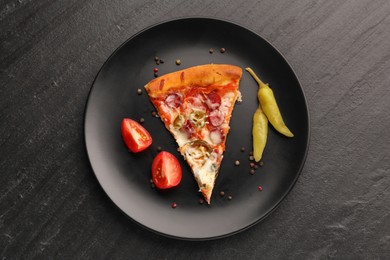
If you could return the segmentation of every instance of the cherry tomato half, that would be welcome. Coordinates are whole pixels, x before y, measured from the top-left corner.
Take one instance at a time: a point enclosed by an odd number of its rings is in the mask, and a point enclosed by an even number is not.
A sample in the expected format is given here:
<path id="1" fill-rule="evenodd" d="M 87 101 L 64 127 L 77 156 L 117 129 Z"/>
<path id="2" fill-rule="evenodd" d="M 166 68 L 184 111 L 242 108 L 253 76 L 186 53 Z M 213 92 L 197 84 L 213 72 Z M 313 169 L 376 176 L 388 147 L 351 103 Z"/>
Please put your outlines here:
<path id="1" fill-rule="evenodd" d="M 152 138 L 147 130 L 138 123 L 135 121 L 128 118 L 124 118 L 121 125 L 122 137 L 126 145 L 132 152 L 136 153 L 144 150 L 152 144 Z"/>
<path id="2" fill-rule="evenodd" d="M 166 189 L 171 188 L 177 186 L 180 182 L 182 178 L 182 169 L 180 164 L 178 160 L 175 156 L 168 152 L 162 150 L 154 159 L 152 165 L 152 179 L 157 188 L 162 189 Z"/>

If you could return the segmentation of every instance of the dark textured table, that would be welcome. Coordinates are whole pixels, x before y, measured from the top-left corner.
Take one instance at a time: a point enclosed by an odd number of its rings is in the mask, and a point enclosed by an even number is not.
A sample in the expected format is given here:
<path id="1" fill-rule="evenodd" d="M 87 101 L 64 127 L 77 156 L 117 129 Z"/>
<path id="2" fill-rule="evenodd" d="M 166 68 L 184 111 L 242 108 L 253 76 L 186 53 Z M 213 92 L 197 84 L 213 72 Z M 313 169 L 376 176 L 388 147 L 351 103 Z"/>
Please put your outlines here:
<path id="1" fill-rule="evenodd" d="M 390 29 L 390 1 L 339 1 L 304 0 L 296 1 L 209 1 L 133 1 L 125 0 L 101 1 L 3 0 L 0 6 L 0 143 L 0 259 L 101 259 L 135 258 L 152 259 L 179 259 L 183 258 L 206 259 L 322 259 L 326 258 L 347 259 L 390 259 Z M 312 136 L 306 164 L 296 186 L 279 207 L 267 219 L 242 233 L 223 239 L 205 242 L 180 241 L 159 236 L 138 226 L 122 214 L 105 194 L 96 179 L 89 164 L 84 145 L 83 124 L 84 108 L 91 85 L 102 64 L 119 45 L 141 29 L 162 21 L 183 16 L 205 16 L 230 20 L 257 32 L 279 49 L 290 63 L 299 77 L 307 98 L 310 111 Z"/>

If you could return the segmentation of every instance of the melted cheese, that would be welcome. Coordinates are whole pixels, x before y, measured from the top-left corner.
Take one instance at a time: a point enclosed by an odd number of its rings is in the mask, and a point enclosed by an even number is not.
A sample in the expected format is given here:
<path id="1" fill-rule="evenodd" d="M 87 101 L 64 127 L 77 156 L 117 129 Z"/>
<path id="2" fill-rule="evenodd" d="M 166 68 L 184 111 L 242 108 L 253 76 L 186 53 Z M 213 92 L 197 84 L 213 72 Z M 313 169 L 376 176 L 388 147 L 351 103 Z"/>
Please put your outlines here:
<path id="1" fill-rule="evenodd" d="M 179 130 L 174 128 L 172 124 L 170 126 L 170 130 L 171 132 L 174 136 L 179 147 L 183 147 L 189 140 L 186 133 L 183 132 Z"/>

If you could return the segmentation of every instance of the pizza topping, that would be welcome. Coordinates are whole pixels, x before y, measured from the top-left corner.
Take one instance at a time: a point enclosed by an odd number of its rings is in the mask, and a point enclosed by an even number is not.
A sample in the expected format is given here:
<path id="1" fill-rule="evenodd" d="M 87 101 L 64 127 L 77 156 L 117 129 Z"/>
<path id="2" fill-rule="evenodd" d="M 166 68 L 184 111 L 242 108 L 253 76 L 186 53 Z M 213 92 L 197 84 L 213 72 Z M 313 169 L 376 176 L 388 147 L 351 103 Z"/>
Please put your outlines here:
<path id="1" fill-rule="evenodd" d="M 205 126 L 206 122 L 206 114 L 202 111 L 193 111 L 189 116 L 189 120 L 190 120 L 192 124 L 200 128 L 203 128 Z"/>
<path id="2" fill-rule="evenodd" d="M 205 102 L 208 107 L 210 110 L 214 110 L 218 108 L 221 104 L 221 98 L 219 94 L 217 94 L 214 90 L 207 95 L 207 98 Z"/>
<path id="3" fill-rule="evenodd" d="M 221 130 L 220 129 L 216 129 L 212 131 L 211 131 L 209 136 L 211 141 L 212 141 L 212 143 L 217 145 L 221 143 L 224 139 L 224 137 Z"/>
<path id="4" fill-rule="evenodd" d="M 220 126 L 224 121 L 224 117 L 223 113 L 222 113 L 218 110 L 213 110 L 209 115 L 209 120 L 211 124 L 211 125 L 216 126 Z"/>
<path id="5" fill-rule="evenodd" d="M 185 121 L 185 120 L 184 116 L 179 114 L 180 115 L 177 115 L 173 123 L 173 127 L 176 129 L 180 129 L 183 125 Z"/>
<path id="6" fill-rule="evenodd" d="M 182 100 L 181 96 L 175 93 L 168 95 L 165 101 L 165 102 L 169 107 L 173 108 L 177 108 L 181 105 L 182 101 Z"/>
<path id="7" fill-rule="evenodd" d="M 184 148 L 185 150 L 186 158 L 190 159 L 191 162 L 200 166 L 202 166 L 205 162 L 210 156 L 211 149 L 210 145 L 206 142 L 201 140 L 196 140 L 186 144 Z"/>

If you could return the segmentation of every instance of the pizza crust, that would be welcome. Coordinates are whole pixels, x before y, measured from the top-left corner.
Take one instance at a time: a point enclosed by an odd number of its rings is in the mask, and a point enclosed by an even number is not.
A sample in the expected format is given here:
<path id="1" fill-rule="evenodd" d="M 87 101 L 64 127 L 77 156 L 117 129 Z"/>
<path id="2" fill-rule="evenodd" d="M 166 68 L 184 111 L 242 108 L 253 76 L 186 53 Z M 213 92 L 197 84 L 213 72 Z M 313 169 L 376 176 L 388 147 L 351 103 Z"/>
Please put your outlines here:
<path id="1" fill-rule="evenodd" d="M 208 64 L 206 65 L 201 65 L 178 71 L 163 75 L 149 82 L 145 87 L 150 97 L 157 97 L 163 93 L 171 92 L 175 92 L 175 90 L 184 87 L 192 86 L 203 87 L 207 87 L 211 85 L 221 88 L 231 83 L 238 84 L 239 81 L 242 75 L 242 69 L 236 66 L 224 64 Z"/>

